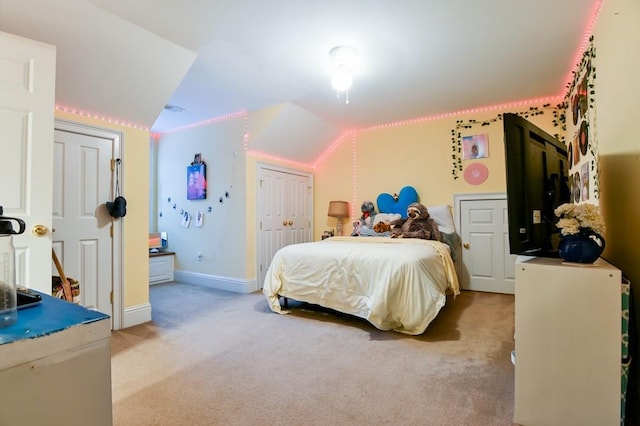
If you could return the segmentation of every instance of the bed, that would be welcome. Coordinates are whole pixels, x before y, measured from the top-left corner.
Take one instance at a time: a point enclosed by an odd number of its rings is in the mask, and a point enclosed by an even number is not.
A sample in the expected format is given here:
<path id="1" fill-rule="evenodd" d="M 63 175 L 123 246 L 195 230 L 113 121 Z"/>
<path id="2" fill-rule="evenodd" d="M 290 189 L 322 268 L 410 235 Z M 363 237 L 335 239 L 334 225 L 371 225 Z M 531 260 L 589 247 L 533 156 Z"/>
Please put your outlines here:
<path id="1" fill-rule="evenodd" d="M 410 238 L 402 238 L 350 236 L 346 237 L 332 237 L 321 241 L 285 246 L 276 252 L 266 274 L 263 289 L 271 310 L 277 313 L 284 314 L 291 312 L 280 305 L 280 297 L 322 306 L 365 319 L 381 330 L 391 330 L 412 335 L 422 334 L 444 305 L 448 294 L 455 296 L 459 293 L 459 284 L 452 254 L 452 245 L 445 242 Z"/>
<path id="2" fill-rule="evenodd" d="M 437 241 L 417 239 L 409 239 L 346 237 L 332 237 L 322 241 L 290 245 L 279 250 L 274 257 L 266 275 L 263 290 L 272 311 L 279 313 L 289 313 L 280 306 L 280 296 L 318 305 L 363 318 L 382 330 L 391 330 L 414 335 L 421 334 L 445 304 L 447 292 L 456 296 L 460 291 L 454 264 L 446 244 Z"/>

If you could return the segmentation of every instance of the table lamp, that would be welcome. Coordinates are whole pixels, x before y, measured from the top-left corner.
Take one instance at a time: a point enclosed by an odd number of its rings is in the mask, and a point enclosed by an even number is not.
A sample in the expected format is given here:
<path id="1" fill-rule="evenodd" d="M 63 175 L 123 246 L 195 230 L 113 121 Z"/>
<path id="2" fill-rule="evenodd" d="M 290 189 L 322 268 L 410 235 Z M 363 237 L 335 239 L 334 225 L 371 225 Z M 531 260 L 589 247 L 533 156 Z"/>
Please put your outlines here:
<path id="1" fill-rule="evenodd" d="M 348 202 L 344 201 L 330 201 L 328 212 L 328 216 L 333 217 L 337 219 L 337 235 L 342 236 L 343 232 L 342 220 L 349 217 L 349 213 Z"/>

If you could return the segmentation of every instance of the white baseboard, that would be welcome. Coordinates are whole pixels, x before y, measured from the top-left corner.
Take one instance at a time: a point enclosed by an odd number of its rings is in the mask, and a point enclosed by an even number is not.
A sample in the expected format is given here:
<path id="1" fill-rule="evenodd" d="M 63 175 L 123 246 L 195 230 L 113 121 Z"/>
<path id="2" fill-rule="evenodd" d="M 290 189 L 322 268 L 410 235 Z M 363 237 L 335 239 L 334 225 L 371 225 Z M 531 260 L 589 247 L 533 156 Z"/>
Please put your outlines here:
<path id="1" fill-rule="evenodd" d="M 249 280 L 199 273 L 179 270 L 174 271 L 174 280 L 187 283 L 205 286 L 211 288 L 239 293 L 251 293 L 258 290 L 256 280 Z"/>
<path id="2" fill-rule="evenodd" d="M 122 328 L 127 328 L 136 325 L 151 321 L 151 313 L 152 307 L 148 302 L 147 304 L 143 304 L 125 308 L 123 325 Z"/>

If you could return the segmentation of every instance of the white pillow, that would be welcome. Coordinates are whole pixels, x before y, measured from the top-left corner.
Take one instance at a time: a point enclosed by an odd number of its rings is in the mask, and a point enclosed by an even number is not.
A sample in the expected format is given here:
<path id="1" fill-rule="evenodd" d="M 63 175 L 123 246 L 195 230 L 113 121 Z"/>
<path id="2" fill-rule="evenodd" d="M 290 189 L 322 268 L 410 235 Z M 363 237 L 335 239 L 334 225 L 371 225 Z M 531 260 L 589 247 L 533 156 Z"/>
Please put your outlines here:
<path id="1" fill-rule="evenodd" d="M 437 205 L 435 206 L 427 206 L 427 209 L 432 219 L 434 219 L 438 226 L 439 231 L 445 233 L 454 233 L 455 229 L 454 222 L 450 206 L 446 205 Z"/>
<path id="2" fill-rule="evenodd" d="M 392 223 L 393 221 L 401 219 L 401 215 L 397 213 L 379 213 L 374 216 L 374 220 L 372 226 L 380 222 L 388 223 Z"/>

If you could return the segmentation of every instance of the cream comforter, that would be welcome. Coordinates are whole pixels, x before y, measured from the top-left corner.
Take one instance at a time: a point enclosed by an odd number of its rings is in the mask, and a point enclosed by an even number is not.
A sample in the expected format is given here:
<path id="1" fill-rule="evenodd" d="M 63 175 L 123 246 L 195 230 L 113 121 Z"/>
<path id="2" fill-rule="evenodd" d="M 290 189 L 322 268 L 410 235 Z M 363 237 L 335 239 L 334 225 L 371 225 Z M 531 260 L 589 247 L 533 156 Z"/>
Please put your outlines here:
<path id="1" fill-rule="evenodd" d="M 266 274 L 263 290 L 272 311 L 279 313 L 289 313 L 280 307 L 279 296 L 319 305 L 366 319 L 381 330 L 391 330 L 414 335 L 421 334 L 445 304 L 447 290 L 455 295 L 459 294 L 459 285 L 453 262 L 446 244 L 430 240 L 363 237 L 334 237 L 317 242 L 289 245 L 277 251 Z"/>

